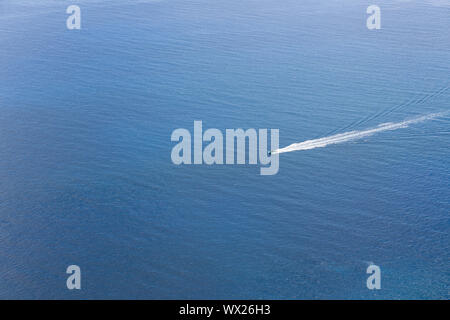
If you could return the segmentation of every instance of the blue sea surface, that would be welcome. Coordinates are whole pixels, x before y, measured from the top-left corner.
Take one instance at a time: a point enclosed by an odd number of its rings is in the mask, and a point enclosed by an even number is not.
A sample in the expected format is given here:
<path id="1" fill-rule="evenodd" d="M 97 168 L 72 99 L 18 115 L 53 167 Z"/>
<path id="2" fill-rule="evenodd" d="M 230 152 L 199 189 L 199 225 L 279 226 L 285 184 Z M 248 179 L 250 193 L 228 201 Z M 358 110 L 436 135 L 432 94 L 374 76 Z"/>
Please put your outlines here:
<path id="1" fill-rule="evenodd" d="M 366 29 L 368 1 L 357 0 L 199 0 L 123 1 L 0 0 L 0 298 L 5 299 L 383 299 L 450 299 L 450 113 L 450 52 L 450 1 L 376 1 L 381 9 L 381 30 Z M 349 131 L 371 128 L 386 122 L 396 122 L 436 112 L 445 112 L 436 119 L 325 148 L 280 154 L 280 169 L 277 175 L 262 176 L 258 165 L 174 165 L 171 160 L 171 133 L 179 127 L 193 131 L 194 120 L 203 120 L 203 128 L 272 128 L 280 130 L 280 146 Z M 68 290 L 66 268 L 74 263 L 82 269 L 82 290 Z M 66 29 L 66 8 L 74 3 L 81 7 L 81 30 Z M 381 268 L 381 290 L 368 290 L 366 268 L 373 263 Z"/>

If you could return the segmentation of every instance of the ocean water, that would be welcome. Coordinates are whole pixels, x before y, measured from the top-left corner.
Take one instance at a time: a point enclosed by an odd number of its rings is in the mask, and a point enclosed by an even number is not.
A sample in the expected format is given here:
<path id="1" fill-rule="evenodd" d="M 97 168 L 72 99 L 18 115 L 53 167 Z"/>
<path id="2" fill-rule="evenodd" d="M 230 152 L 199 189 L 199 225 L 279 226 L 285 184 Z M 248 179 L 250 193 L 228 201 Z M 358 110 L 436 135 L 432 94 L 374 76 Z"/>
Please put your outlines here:
<path id="1" fill-rule="evenodd" d="M 450 278 L 450 150 L 450 65 L 450 1 L 376 1 L 381 9 L 381 30 L 366 29 L 368 1 L 306 0 L 260 0 L 62 1 L 0 0 L 0 298 L 91 299 L 97 298 L 156 299 L 448 299 Z M 174 165 L 171 160 L 171 132 L 179 127 L 193 131 L 193 120 L 202 120 L 204 128 L 279 128 L 281 146 L 344 132 L 369 129 L 386 122 L 395 122 L 444 111 L 442 116 L 404 128 L 322 148 L 280 154 L 280 169 L 277 175 L 261 176 L 257 165 Z M 73 3 L 81 7 L 82 30 L 66 30 L 66 8 Z M 66 267 L 73 264 L 81 266 L 82 290 L 66 289 Z M 372 263 L 381 267 L 381 290 L 366 289 L 366 268 Z"/>

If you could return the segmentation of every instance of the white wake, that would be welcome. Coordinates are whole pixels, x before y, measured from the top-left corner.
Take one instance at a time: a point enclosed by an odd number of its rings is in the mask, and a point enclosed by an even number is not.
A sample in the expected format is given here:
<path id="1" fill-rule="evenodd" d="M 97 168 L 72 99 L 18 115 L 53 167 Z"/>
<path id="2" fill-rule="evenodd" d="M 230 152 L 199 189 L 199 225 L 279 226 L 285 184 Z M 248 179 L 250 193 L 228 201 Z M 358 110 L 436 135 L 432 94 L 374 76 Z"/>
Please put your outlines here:
<path id="1" fill-rule="evenodd" d="M 351 140 L 355 140 L 370 136 L 376 133 L 391 130 L 395 130 L 408 127 L 411 124 L 419 123 L 425 121 L 430 120 L 443 115 L 443 113 L 435 113 L 396 123 L 384 123 L 374 128 L 360 131 L 352 131 L 334 135 L 317 139 L 309 140 L 298 143 L 295 143 L 283 148 L 278 149 L 271 152 L 273 154 L 314 149 L 319 148 L 325 147 L 332 144 L 337 144 L 346 142 Z"/>

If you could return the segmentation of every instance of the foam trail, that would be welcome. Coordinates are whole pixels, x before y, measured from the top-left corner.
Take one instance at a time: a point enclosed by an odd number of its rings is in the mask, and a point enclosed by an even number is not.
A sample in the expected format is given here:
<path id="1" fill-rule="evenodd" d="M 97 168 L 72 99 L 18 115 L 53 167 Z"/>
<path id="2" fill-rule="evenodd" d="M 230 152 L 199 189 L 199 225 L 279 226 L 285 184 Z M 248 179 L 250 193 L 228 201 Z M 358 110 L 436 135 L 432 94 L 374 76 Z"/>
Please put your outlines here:
<path id="1" fill-rule="evenodd" d="M 374 128 L 360 131 L 352 131 L 334 135 L 317 139 L 309 140 L 298 143 L 295 143 L 283 148 L 278 149 L 271 152 L 272 154 L 283 153 L 287 152 L 308 150 L 312 149 L 325 147 L 332 144 L 337 144 L 347 142 L 347 141 L 360 139 L 381 132 L 391 130 L 395 130 L 408 127 L 411 124 L 419 123 L 424 121 L 431 120 L 444 114 L 442 113 L 435 113 L 396 123 L 388 122 L 390 123 L 384 123 Z"/>

